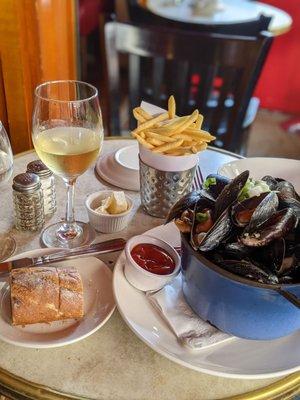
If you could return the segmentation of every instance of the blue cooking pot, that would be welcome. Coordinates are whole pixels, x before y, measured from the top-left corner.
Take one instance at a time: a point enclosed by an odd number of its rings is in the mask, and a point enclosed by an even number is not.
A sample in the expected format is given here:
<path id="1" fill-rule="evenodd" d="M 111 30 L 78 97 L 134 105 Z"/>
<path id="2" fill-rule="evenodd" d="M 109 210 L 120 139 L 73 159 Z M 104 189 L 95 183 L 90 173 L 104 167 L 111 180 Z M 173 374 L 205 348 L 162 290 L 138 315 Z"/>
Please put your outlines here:
<path id="1" fill-rule="evenodd" d="M 182 260 L 183 292 L 187 302 L 197 315 L 223 331 L 238 337 L 247 339 L 264 340 L 274 339 L 288 335 L 300 328 L 300 284 L 271 285 L 258 283 L 235 275 L 214 264 L 192 249 L 186 237 L 182 234 Z"/>

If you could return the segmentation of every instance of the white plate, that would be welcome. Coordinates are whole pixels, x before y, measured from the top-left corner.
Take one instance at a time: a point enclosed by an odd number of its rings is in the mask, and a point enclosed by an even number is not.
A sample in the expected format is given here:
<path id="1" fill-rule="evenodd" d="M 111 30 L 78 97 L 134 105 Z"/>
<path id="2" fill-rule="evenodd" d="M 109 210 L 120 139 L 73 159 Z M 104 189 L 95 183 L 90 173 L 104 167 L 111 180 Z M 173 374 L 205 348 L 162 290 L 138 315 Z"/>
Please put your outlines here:
<path id="1" fill-rule="evenodd" d="M 252 379 L 278 377 L 300 370 L 300 331 L 287 337 L 271 341 L 257 341 L 238 339 L 219 344 L 211 347 L 193 352 L 184 348 L 179 344 L 171 331 L 149 303 L 144 294 L 131 286 L 127 281 L 123 273 L 124 257 L 123 252 L 115 265 L 113 279 L 113 288 L 117 306 L 123 318 L 127 324 L 138 337 L 154 350 L 162 355 L 179 364 L 198 371 L 224 377 Z M 180 245 L 180 237 L 177 229 L 173 223 L 155 228 L 146 233 L 166 241 L 175 246 Z"/>
<path id="2" fill-rule="evenodd" d="M 108 321 L 115 308 L 115 304 L 112 289 L 112 272 L 102 261 L 94 257 L 88 257 L 61 262 L 54 265 L 59 266 L 73 266 L 78 269 L 83 281 L 84 291 L 84 307 L 85 315 L 83 319 L 79 320 L 56 321 L 50 324 L 43 323 L 39 324 L 28 325 L 24 327 L 11 325 L 10 291 L 8 283 L 0 284 L 0 339 L 6 342 L 23 347 L 40 348 L 46 348 L 64 346 L 78 341 L 87 337 L 96 331 Z M 46 254 L 50 254 L 58 250 L 53 249 L 42 249 L 31 251 L 18 255 L 18 257 L 31 257 Z"/>
<path id="3" fill-rule="evenodd" d="M 96 164 L 96 171 L 99 176 L 107 182 L 117 187 L 128 190 L 136 191 L 140 190 L 139 174 L 138 151 L 138 144 L 136 143 L 133 145 L 127 146 L 116 151 L 100 157 L 99 158 Z"/>
<path id="4" fill-rule="evenodd" d="M 230 178 L 233 178 L 238 175 L 242 172 L 246 170 L 250 170 L 250 176 L 256 179 L 260 179 L 265 175 L 270 175 L 276 177 L 282 178 L 290 181 L 294 185 L 296 190 L 300 193 L 300 160 L 286 159 L 280 158 L 253 157 L 255 158 L 249 158 L 241 159 L 227 163 L 222 166 L 218 169 L 218 173 L 226 176 Z"/>

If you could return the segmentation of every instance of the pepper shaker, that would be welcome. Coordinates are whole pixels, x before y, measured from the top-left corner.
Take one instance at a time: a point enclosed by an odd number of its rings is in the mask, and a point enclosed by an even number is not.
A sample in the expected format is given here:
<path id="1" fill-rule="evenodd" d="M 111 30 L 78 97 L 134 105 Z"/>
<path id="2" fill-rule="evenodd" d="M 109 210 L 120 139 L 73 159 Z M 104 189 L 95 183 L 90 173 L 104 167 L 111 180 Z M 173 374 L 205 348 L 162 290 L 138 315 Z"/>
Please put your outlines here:
<path id="1" fill-rule="evenodd" d="M 57 208 L 56 201 L 55 180 L 53 174 L 41 160 L 37 160 L 30 162 L 27 166 L 27 172 L 36 174 L 40 179 L 43 192 L 44 200 L 44 212 L 45 216 L 50 216 L 54 214 Z"/>
<path id="2" fill-rule="evenodd" d="M 41 229 L 44 224 L 44 205 L 43 192 L 41 186 L 40 178 L 36 175 L 32 173 L 23 173 L 14 177 L 13 182 L 13 198 L 15 214 L 15 225 L 17 229 L 22 230 L 36 231 Z"/>

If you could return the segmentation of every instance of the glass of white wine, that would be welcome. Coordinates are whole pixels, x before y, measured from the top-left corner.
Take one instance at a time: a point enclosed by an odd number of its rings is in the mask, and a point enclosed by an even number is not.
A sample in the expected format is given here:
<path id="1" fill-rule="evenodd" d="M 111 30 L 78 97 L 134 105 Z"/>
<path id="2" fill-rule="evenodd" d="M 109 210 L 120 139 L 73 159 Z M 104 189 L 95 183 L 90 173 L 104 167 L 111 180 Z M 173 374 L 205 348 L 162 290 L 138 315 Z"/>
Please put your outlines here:
<path id="1" fill-rule="evenodd" d="M 11 147 L 9 139 L 5 129 L 1 121 L 0 122 L 0 186 L 4 185 L 10 178 L 12 174 L 13 170 L 13 156 Z M 16 247 L 16 243 L 14 239 L 10 235 L 6 234 L 0 234 L 0 262 L 6 259 L 11 256 L 14 252 Z"/>
<path id="2" fill-rule="evenodd" d="M 42 242 L 48 247 L 55 247 L 72 248 L 89 243 L 95 238 L 95 233 L 89 225 L 75 220 L 74 215 L 74 186 L 78 176 L 82 175 L 97 159 L 103 142 L 103 127 L 97 89 L 90 84 L 78 81 L 64 80 L 47 82 L 38 86 L 35 91 L 35 102 L 33 114 L 33 121 L 32 136 L 35 149 L 39 157 L 52 172 L 62 178 L 67 187 L 67 203 L 65 220 L 46 227 L 42 233 Z"/>

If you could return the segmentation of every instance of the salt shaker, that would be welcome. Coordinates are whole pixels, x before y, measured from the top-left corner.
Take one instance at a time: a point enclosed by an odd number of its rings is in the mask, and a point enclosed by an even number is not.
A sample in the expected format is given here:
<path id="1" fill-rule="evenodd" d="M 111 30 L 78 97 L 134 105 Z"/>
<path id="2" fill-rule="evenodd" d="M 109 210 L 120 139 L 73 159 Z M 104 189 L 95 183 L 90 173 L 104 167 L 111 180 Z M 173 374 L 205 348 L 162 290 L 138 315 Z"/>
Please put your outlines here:
<path id="1" fill-rule="evenodd" d="M 23 173 L 14 177 L 13 182 L 13 198 L 15 214 L 15 225 L 17 229 L 22 230 L 36 231 L 41 229 L 44 224 L 44 207 L 43 192 L 41 186 L 40 178 L 36 175 L 32 173 Z"/>
<path id="2" fill-rule="evenodd" d="M 32 173 L 38 175 L 40 179 L 44 197 L 44 212 L 45 216 L 49 216 L 54 214 L 57 208 L 56 201 L 55 181 L 53 174 L 46 166 L 43 162 L 39 160 L 31 161 L 27 166 L 27 172 Z"/>

